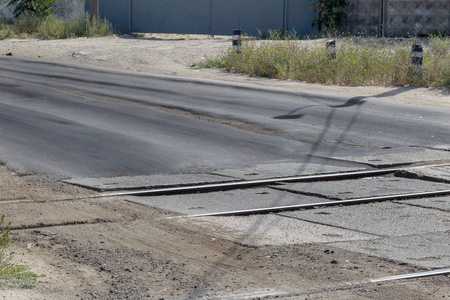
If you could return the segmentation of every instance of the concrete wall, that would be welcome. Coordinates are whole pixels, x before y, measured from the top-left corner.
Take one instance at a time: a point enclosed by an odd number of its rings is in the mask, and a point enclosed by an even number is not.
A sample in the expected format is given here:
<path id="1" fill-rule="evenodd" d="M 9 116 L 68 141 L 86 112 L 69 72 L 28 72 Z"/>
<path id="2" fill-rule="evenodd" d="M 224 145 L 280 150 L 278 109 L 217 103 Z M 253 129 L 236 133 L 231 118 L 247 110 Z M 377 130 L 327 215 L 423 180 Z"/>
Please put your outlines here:
<path id="1" fill-rule="evenodd" d="M 76 17 L 84 14 L 85 12 L 85 0 L 56 0 L 53 5 L 54 8 L 53 13 L 54 13 L 59 16 L 64 17 Z"/>
<path id="2" fill-rule="evenodd" d="M 13 18 L 12 9 L 6 7 L 7 5 L 6 1 L 0 0 L 0 19 L 3 20 L 10 20 Z"/>
<path id="3" fill-rule="evenodd" d="M 347 17 L 343 22 L 340 31 L 352 34 L 357 34 L 364 32 L 371 34 L 383 34 L 386 36 L 402 36 L 423 35 L 442 30 L 450 35 L 450 0 L 347 0 L 348 6 L 344 9 Z"/>
<path id="4" fill-rule="evenodd" d="M 424 35 L 436 31 L 442 30 L 449 34 L 450 34 L 450 0 L 388 0 L 385 5 L 386 9 L 385 22 L 385 34 L 389 36 L 416 35 Z"/>

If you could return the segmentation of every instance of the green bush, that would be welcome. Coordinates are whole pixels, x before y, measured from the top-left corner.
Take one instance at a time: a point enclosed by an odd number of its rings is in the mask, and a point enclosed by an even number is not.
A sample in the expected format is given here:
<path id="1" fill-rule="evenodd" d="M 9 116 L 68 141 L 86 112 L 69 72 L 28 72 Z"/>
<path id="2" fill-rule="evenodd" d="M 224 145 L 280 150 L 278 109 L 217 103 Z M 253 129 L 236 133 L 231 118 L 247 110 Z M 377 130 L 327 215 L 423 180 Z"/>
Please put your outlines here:
<path id="1" fill-rule="evenodd" d="M 2 22 L 0 24 L 0 40 L 2 40 L 15 37 L 16 35 L 12 25 Z"/>
<path id="2" fill-rule="evenodd" d="M 441 38 L 434 38 L 430 39 L 430 46 L 426 56 L 424 56 L 424 65 L 425 71 L 426 81 L 431 83 L 435 86 L 442 87 L 450 87 L 450 37 L 443 37 Z"/>
<path id="3" fill-rule="evenodd" d="M 82 37 L 104 36 L 113 34 L 114 31 L 111 23 L 105 19 L 98 19 L 88 14 L 79 17 L 66 19 L 54 15 L 50 15 L 44 18 L 36 16 L 33 12 L 26 12 L 22 14 L 11 23 L 0 22 L 0 40 L 8 38 L 29 36 L 37 38 L 50 39 L 62 39 Z"/>
<path id="4" fill-rule="evenodd" d="M 312 0 L 309 4 L 315 15 L 311 24 L 314 28 L 317 24 L 327 31 L 335 29 L 338 27 L 342 19 L 346 18 L 346 13 L 345 15 L 344 9 L 347 5 L 347 0 Z"/>
<path id="5" fill-rule="evenodd" d="M 26 12 L 22 13 L 19 17 L 15 18 L 13 24 L 13 30 L 18 34 L 30 34 L 35 33 L 38 29 L 43 19 L 40 17 L 31 12 Z"/>
<path id="6" fill-rule="evenodd" d="M 45 39 L 63 39 L 80 37 L 105 36 L 113 33 L 113 28 L 110 22 L 105 19 L 98 19 L 93 16 L 88 14 L 75 18 L 65 19 L 52 15 L 48 16 L 40 25 L 38 29 L 40 36 Z"/>
<path id="7" fill-rule="evenodd" d="M 68 38 L 68 33 L 66 29 L 65 21 L 64 20 L 53 15 L 50 15 L 41 23 L 38 29 L 39 35 L 45 39 L 64 39 Z"/>
<path id="8" fill-rule="evenodd" d="M 337 41 L 337 59 L 330 59 L 324 41 L 314 46 L 308 46 L 303 41 L 285 40 L 257 41 L 244 41 L 239 55 L 231 48 L 224 54 L 210 61 L 209 66 L 219 66 L 229 72 L 244 73 L 253 76 L 292 79 L 315 83 L 357 86 L 373 85 L 386 86 L 393 86 L 406 85 L 450 87 L 450 38 L 432 38 L 424 50 L 423 71 L 420 75 L 413 72 L 411 64 L 411 40 L 396 40 L 361 38 L 344 38 Z"/>
<path id="9" fill-rule="evenodd" d="M 39 17 L 43 17 L 49 15 L 53 9 L 52 5 L 55 0 L 8 0 L 7 7 L 13 7 L 14 9 L 13 13 L 16 18 L 25 13 L 31 13 Z"/>

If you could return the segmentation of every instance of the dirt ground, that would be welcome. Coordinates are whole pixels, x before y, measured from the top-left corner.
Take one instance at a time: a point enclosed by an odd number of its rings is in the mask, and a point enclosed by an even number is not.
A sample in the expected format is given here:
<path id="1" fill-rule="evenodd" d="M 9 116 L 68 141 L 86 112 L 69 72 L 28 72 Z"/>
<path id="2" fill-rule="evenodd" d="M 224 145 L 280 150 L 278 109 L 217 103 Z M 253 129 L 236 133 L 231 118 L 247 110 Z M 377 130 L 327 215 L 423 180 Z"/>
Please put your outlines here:
<path id="1" fill-rule="evenodd" d="M 174 218 L 167 212 L 127 202 L 122 198 L 86 198 L 95 192 L 62 183 L 47 175 L 37 174 L 19 174 L 0 163 L 0 211 L 11 224 L 12 234 L 18 241 L 11 247 L 15 261 L 30 266 L 32 271 L 44 275 L 34 289 L 0 289 L 0 299 L 180 299 L 232 299 L 239 296 L 243 299 L 270 298 L 301 299 L 443 299 L 450 297 L 450 277 L 442 276 L 377 284 L 361 282 L 368 279 L 420 271 L 409 266 L 329 247 L 325 244 L 309 244 L 285 246 L 249 246 L 242 243 L 239 234 L 234 232 L 218 232 L 214 226 L 205 227 L 191 219 Z M 10 52 L 14 55 L 97 65 L 106 67 L 155 73 L 226 80 L 344 94 L 370 96 L 382 95 L 392 101 L 444 107 L 450 107 L 450 97 L 440 90 L 403 88 L 357 88 L 311 85 L 303 83 L 259 79 L 212 70 L 198 70 L 189 66 L 206 57 L 215 55 L 231 44 L 229 37 L 160 36 L 139 39 L 113 37 L 56 41 L 14 40 L 0 42 L 0 55 Z"/>

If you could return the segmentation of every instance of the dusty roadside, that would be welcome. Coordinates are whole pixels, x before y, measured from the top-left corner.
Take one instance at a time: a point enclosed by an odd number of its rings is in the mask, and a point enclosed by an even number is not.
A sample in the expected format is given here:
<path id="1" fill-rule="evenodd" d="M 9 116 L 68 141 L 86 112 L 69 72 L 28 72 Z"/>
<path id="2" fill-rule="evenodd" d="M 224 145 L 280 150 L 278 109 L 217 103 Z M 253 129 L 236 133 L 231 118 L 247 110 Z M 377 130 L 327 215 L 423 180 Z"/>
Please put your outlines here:
<path id="1" fill-rule="evenodd" d="M 291 299 L 439 299 L 447 297 L 450 291 L 450 277 L 440 277 L 383 284 L 363 284 L 347 285 L 346 282 L 358 282 L 365 279 L 415 272 L 413 268 L 376 258 L 332 248 L 324 244 L 311 244 L 284 246 L 247 246 L 241 243 L 239 235 L 231 231 L 219 235 L 212 226 L 206 229 L 189 220 L 172 218 L 167 212 L 126 202 L 119 198 L 110 198 L 41 202 L 37 200 L 52 200 L 92 195 L 93 192 L 54 181 L 50 178 L 35 175 L 21 176 L 0 165 L 0 179 L 2 188 L 0 192 L 0 210 L 12 224 L 12 235 L 18 239 L 12 249 L 16 260 L 30 266 L 32 271 L 45 275 L 35 289 L 14 289 L 0 290 L 1 299 L 222 299 L 238 295 L 284 296 L 279 291 L 292 290 Z M 5 201 L 13 200 L 35 199 L 28 203 Z"/>
<path id="2" fill-rule="evenodd" d="M 62 200 L 92 195 L 96 192 L 65 184 L 46 175 L 17 173 L 0 163 L 0 214 L 5 214 L 6 220 L 11 222 L 13 236 L 19 240 L 11 247 L 16 260 L 30 266 L 32 271 L 44 275 L 35 289 L 12 289 L 0 290 L 0 299 L 222 299 L 248 295 L 276 298 L 280 291 L 291 291 L 290 299 L 444 299 L 450 294 L 450 277 L 442 276 L 384 284 L 345 284 L 366 279 L 419 271 L 409 266 L 329 247 L 325 244 L 309 244 L 285 246 L 248 246 L 242 243 L 240 235 L 232 231 L 219 234 L 214 226 L 206 228 L 190 220 L 168 218 L 174 215 L 163 211 L 130 203 L 119 197 L 114 198 Z M 21 56 L 88 64 L 111 68 L 172 75 L 225 80 L 350 95 L 383 97 L 393 101 L 450 108 L 450 96 L 439 90 L 428 89 L 364 87 L 360 88 L 312 85 L 299 82 L 261 79 L 205 69 L 199 70 L 188 66 L 204 58 L 213 56 L 229 46 L 230 37 L 168 36 L 161 35 L 138 39 L 117 36 L 103 38 L 48 41 L 28 40 L 0 41 L 0 55 L 10 52 L 15 56 Z"/>
<path id="3" fill-rule="evenodd" d="M 109 68 L 161 74 L 249 83 L 261 85 L 345 95 L 383 98 L 397 102 L 411 104 L 450 108 L 450 94 L 448 90 L 428 88 L 402 87 L 351 87 L 328 85 L 309 84 L 302 82 L 259 78 L 236 74 L 225 73 L 215 69 L 197 69 L 191 66 L 205 58 L 215 57 L 231 46 L 231 38 L 227 36 L 217 36 L 211 37 L 204 35 L 177 35 L 149 34 L 142 38 L 135 38 L 128 36 L 114 36 L 98 38 L 83 38 L 64 40 L 6 40 L 0 41 L 0 56 L 10 53 L 14 56 L 29 57 L 94 65 Z M 322 41 L 302 41 L 302 43 L 316 44 Z"/>

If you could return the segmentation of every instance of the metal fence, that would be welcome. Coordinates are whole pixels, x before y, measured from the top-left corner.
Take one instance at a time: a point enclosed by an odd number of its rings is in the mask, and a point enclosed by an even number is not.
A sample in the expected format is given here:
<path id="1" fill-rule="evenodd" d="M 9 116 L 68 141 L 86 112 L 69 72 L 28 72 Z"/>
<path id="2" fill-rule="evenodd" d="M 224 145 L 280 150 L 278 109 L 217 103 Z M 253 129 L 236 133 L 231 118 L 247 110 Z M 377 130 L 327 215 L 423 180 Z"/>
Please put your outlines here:
<path id="1" fill-rule="evenodd" d="M 312 30 L 311 23 L 314 15 L 309 6 L 310 0 L 99 0 L 99 14 L 109 20 L 116 26 L 125 32 L 170 33 L 223 34 L 230 35 L 233 29 L 240 28 L 245 34 L 256 35 L 272 30 L 294 30 L 300 35 L 310 34 Z M 90 11 L 90 0 L 86 0 L 86 10 Z"/>

